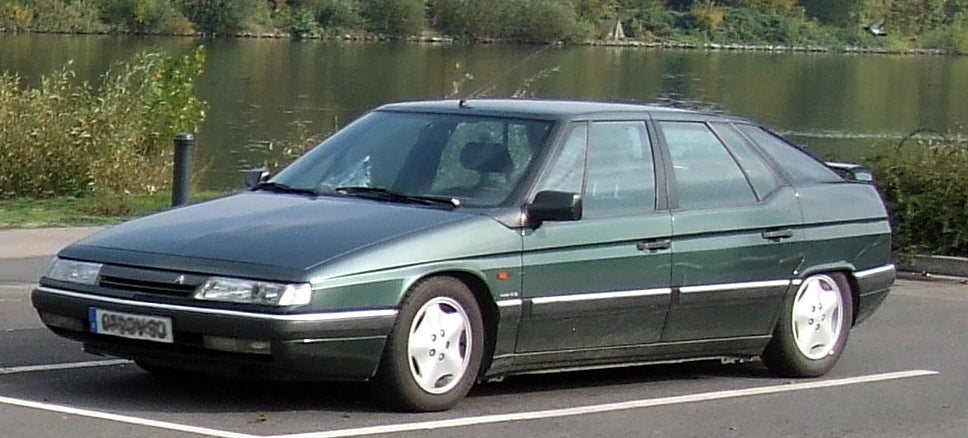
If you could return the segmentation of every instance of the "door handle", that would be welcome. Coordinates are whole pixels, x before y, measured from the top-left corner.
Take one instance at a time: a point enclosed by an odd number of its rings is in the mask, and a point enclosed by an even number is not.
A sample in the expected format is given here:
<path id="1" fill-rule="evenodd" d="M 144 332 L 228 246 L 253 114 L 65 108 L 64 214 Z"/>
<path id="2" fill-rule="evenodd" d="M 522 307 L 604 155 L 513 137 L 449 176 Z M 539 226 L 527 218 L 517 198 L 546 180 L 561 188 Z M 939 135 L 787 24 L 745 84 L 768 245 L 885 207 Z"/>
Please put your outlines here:
<path id="1" fill-rule="evenodd" d="M 779 230 L 768 230 L 761 233 L 762 238 L 769 240 L 778 240 L 793 237 L 793 229 L 781 229 Z"/>
<path id="2" fill-rule="evenodd" d="M 655 240 L 638 242 L 636 246 L 639 251 L 647 251 L 652 252 L 660 250 L 669 249 L 671 246 L 671 239 L 663 239 L 661 240 Z"/>

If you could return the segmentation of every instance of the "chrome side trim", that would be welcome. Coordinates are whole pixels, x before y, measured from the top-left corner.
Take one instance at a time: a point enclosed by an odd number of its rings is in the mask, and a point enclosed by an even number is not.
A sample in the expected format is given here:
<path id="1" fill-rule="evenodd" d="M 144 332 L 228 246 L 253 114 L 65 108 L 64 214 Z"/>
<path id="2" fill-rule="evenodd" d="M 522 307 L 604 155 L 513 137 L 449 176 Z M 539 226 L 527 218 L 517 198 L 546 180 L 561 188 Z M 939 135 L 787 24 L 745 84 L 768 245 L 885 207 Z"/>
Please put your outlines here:
<path id="1" fill-rule="evenodd" d="M 531 299 L 533 304 L 542 304 L 570 302 L 619 298 L 642 297 L 646 296 L 667 295 L 672 293 L 672 288 L 659 288 L 657 289 L 651 289 L 594 293 L 570 295 L 564 295 L 545 297 L 536 297 Z"/>
<path id="2" fill-rule="evenodd" d="M 894 264 L 888 264 L 883 266 L 875 268 L 865 270 L 861 271 L 856 271 L 854 275 L 858 278 L 864 278 L 892 271 L 896 271 L 896 268 Z"/>
<path id="3" fill-rule="evenodd" d="M 115 298 L 68 291 L 41 286 L 36 290 L 58 295 L 106 303 L 124 305 L 163 310 L 217 315 L 276 321 L 301 322 L 338 321 L 373 318 L 396 317 L 398 309 L 389 309 L 354 311 L 326 312 L 299 314 L 269 314 L 197 307 L 156 303 L 152 303 Z"/>
<path id="4" fill-rule="evenodd" d="M 507 300 L 502 300 L 496 301 L 496 305 L 499 307 L 511 307 L 520 306 L 523 304 L 523 300 L 519 299 L 511 299 Z"/>
<path id="5" fill-rule="evenodd" d="M 697 293 L 723 291 L 746 289 L 769 288 L 774 287 L 787 287 L 791 284 L 791 280 L 771 280 L 767 281 L 763 281 L 739 283 L 710 285 L 690 286 L 682 287 L 679 289 L 681 293 Z"/>

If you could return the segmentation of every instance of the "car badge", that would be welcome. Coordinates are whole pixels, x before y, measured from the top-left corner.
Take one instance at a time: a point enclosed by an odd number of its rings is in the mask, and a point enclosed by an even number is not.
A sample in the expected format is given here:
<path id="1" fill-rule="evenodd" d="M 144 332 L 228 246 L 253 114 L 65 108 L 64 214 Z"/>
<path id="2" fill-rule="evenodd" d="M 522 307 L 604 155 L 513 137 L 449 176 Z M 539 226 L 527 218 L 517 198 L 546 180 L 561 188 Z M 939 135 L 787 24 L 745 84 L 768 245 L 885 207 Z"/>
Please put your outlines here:
<path id="1" fill-rule="evenodd" d="M 176 279 L 174 281 L 175 284 L 182 285 L 185 283 L 185 275 L 183 274 L 176 277 Z"/>

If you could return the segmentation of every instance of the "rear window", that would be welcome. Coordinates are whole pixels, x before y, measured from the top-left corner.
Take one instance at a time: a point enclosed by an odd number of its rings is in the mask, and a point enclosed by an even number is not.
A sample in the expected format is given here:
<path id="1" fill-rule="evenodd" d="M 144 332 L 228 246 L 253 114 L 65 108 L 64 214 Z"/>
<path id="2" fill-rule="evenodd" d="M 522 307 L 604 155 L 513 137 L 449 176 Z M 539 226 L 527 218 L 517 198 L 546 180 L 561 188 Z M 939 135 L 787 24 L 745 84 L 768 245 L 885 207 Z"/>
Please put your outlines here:
<path id="1" fill-rule="evenodd" d="M 773 134 L 759 127 L 745 124 L 738 124 L 735 126 L 747 136 L 768 155 L 772 158 L 775 163 L 794 183 L 801 182 L 829 182 L 842 181 L 841 177 L 823 163 L 804 151 Z"/>

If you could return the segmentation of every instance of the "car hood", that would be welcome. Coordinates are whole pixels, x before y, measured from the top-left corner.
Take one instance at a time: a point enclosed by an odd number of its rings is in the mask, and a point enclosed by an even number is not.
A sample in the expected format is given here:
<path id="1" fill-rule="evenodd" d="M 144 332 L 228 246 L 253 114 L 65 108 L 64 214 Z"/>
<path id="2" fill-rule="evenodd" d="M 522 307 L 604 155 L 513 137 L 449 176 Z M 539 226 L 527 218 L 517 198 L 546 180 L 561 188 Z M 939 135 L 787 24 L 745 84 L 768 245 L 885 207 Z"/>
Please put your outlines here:
<path id="1" fill-rule="evenodd" d="M 213 270 L 213 265 L 231 266 L 273 266 L 283 268 L 271 276 L 290 276 L 325 262 L 387 241 L 478 216 L 464 212 L 372 201 L 355 198 L 314 197 L 263 192 L 251 192 L 166 211 L 122 224 L 108 229 L 78 242 L 61 251 L 60 257 L 183 270 Z"/>

